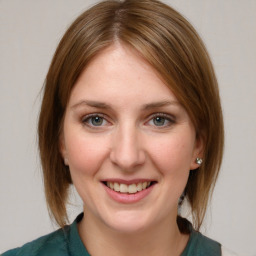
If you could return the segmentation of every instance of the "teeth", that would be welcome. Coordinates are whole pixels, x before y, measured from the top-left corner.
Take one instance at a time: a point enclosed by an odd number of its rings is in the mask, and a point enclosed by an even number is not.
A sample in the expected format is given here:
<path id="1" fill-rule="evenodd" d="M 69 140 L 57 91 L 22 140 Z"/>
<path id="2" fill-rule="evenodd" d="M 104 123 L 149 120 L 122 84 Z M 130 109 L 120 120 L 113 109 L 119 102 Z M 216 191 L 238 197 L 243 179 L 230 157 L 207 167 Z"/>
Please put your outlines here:
<path id="1" fill-rule="evenodd" d="M 118 192 L 120 191 L 120 187 L 118 183 L 114 183 L 113 191 L 114 190 Z"/>
<path id="2" fill-rule="evenodd" d="M 137 184 L 131 184 L 129 185 L 125 184 L 121 184 L 114 182 L 107 182 L 107 186 L 111 189 L 117 192 L 124 193 L 126 193 L 133 194 L 143 190 L 150 186 L 151 182 L 149 182 L 145 181 Z"/>
<path id="3" fill-rule="evenodd" d="M 137 186 L 137 191 L 141 191 L 142 189 L 142 183 L 138 183 Z"/>
<path id="4" fill-rule="evenodd" d="M 137 191 L 137 186 L 134 184 L 132 184 L 128 186 L 128 193 L 136 193 Z"/>
<path id="5" fill-rule="evenodd" d="M 125 184 L 120 184 L 120 192 L 123 193 L 127 193 L 128 191 L 128 186 Z"/>

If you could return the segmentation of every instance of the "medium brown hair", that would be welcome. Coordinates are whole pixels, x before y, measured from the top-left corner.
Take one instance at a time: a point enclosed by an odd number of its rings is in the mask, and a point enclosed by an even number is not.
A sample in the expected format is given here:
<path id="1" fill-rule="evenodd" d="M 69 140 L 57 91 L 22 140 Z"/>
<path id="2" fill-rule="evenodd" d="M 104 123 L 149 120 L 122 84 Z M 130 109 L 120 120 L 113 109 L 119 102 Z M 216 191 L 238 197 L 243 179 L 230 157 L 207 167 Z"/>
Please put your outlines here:
<path id="1" fill-rule="evenodd" d="M 39 146 L 43 172 L 46 198 L 49 210 L 58 224 L 62 227 L 66 224 L 67 220 L 66 206 L 69 187 L 72 182 L 69 171 L 64 164 L 59 148 L 59 144 L 64 114 L 73 86 L 81 73 L 92 58 L 105 48 L 117 41 L 127 44 L 137 50 L 159 74 L 164 81 L 187 111 L 197 131 L 197 136 L 202 136 L 204 143 L 204 161 L 199 169 L 191 171 L 185 190 L 185 196 L 191 207 L 195 228 L 199 229 L 204 217 L 209 199 L 217 178 L 222 159 L 224 137 L 222 112 L 220 102 L 217 82 L 210 58 L 204 45 L 196 31 L 184 17 L 172 8 L 156 0 L 129 0 L 123 1 L 111 0 L 101 2 L 83 13 L 74 21 L 65 34 L 59 44 L 52 61 L 45 81 L 44 92 L 38 126 Z"/>

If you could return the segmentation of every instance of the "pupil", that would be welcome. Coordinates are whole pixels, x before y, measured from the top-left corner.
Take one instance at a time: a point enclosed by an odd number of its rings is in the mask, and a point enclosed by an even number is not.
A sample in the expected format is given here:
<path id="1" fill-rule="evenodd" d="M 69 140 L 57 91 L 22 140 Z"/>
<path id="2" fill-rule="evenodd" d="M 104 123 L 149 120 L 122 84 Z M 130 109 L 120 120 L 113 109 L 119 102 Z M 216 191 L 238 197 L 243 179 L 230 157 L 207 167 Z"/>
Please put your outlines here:
<path id="1" fill-rule="evenodd" d="M 154 120 L 154 124 L 158 126 L 164 125 L 165 121 L 165 118 L 161 117 L 156 117 Z"/>
<path id="2" fill-rule="evenodd" d="M 92 120 L 93 125 L 97 126 L 101 125 L 103 121 L 101 117 L 93 117 Z"/>

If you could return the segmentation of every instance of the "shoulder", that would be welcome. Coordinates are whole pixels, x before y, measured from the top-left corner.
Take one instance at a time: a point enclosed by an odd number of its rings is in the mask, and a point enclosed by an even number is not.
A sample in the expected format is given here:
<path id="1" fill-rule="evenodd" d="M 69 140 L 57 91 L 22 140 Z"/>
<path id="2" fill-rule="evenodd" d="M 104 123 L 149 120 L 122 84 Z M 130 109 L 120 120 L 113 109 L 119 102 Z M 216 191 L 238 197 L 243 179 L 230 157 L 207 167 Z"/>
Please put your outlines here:
<path id="1" fill-rule="evenodd" d="M 198 255 L 205 255 L 214 256 L 221 255 L 221 244 L 218 242 L 210 238 L 203 235 L 199 232 L 194 231 L 195 246 L 198 251 L 200 251 L 201 254 Z"/>
<path id="2" fill-rule="evenodd" d="M 204 256 L 202 255 L 213 256 L 221 256 L 221 244 L 205 236 L 201 233 L 200 232 L 195 230 L 192 225 L 187 219 L 181 217 L 180 216 L 178 220 L 178 225 L 182 233 L 190 235 L 189 240 L 181 256 L 190 256 L 197 255 Z"/>
<path id="3" fill-rule="evenodd" d="M 59 255 L 64 256 L 69 255 L 68 253 L 67 240 L 67 234 L 69 227 L 64 228 L 66 229 L 60 229 L 54 232 L 47 235 L 41 237 L 31 242 L 27 243 L 21 247 L 10 250 L 2 254 L 2 256 L 33 256 L 50 255 L 48 256 L 54 255 L 58 256 Z"/>
<path id="4" fill-rule="evenodd" d="M 199 232 L 193 231 L 192 235 L 191 244 L 191 250 L 193 247 L 193 252 L 197 252 L 196 253 L 195 255 L 199 255 L 216 256 L 239 256 L 222 245 L 218 242 L 210 238 L 203 235 Z"/>
<path id="5" fill-rule="evenodd" d="M 190 238 L 186 247 L 181 256 L 191 256 L 196 255 L 205 256 L 203 255 L 212 256 L 221 256 L 221 245 L 217 242 L 201 234 L 201 233 L 194 230 L 190 233 Z"/>

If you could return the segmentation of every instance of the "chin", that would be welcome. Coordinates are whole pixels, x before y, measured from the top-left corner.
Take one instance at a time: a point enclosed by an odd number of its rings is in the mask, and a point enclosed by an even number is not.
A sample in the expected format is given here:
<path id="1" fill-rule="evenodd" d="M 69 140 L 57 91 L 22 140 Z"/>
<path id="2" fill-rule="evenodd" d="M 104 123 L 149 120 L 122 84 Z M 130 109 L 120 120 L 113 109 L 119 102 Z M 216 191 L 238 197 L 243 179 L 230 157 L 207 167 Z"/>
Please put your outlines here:
<path id="1" fill-rule="evenodd" d="M 122 233 L 128 233 L 126 234 L 132 233 L 143 232 L 153 224 L 152 221 L 149 220 L 145 214 L 141 214 L 128 212 L 119 212 L 121 213 L 116 213 L 114 217 L 112 216 L 107 222 L 105 219 L 105 224 L 111 229 L 114 231 Z"/>

